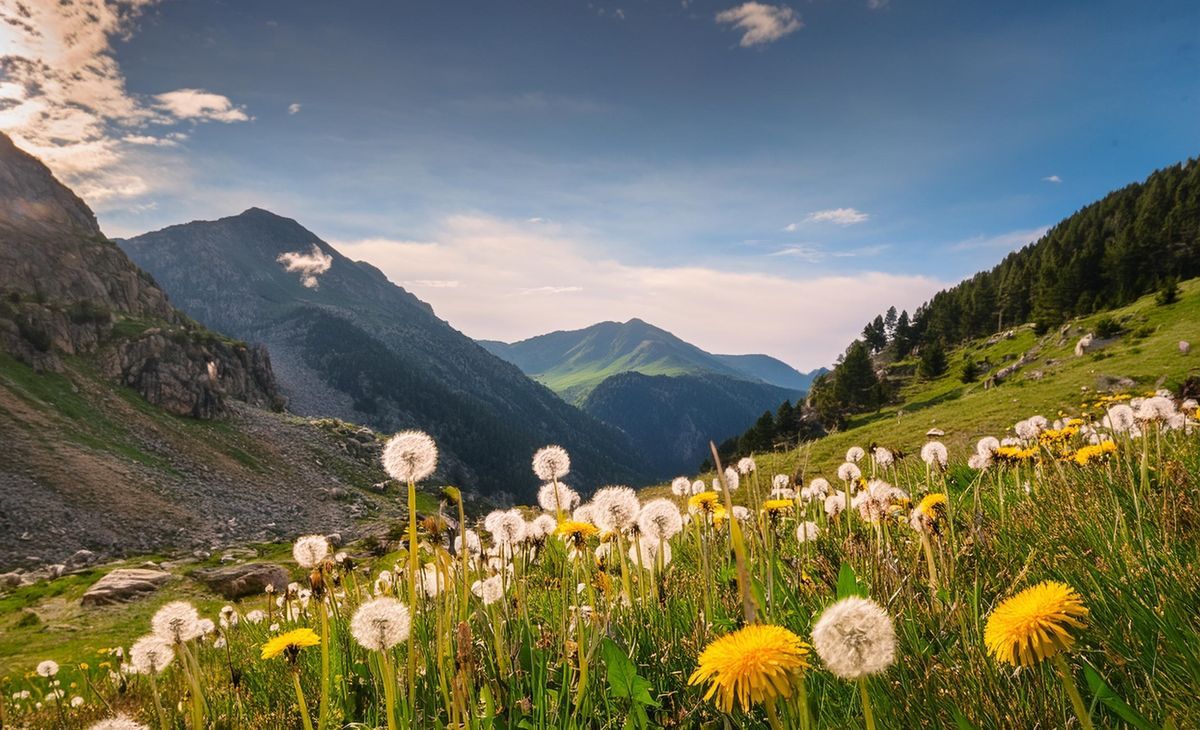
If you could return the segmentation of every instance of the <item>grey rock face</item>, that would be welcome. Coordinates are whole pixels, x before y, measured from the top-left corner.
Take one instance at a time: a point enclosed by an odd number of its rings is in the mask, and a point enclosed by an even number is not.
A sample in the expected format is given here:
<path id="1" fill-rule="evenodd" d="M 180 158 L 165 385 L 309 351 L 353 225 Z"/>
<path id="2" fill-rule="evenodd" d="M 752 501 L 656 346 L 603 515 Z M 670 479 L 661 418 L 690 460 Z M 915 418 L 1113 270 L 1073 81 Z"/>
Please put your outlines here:
<path id="1" fill-rule="evenodd" d="M 196 571 L 191 576 L 231 601 L 242 597 L 262 594 L 268 584 L 273 586 L 276 592 L 285 591 L 289 581 L 289 575 L 285 568 L 277 564 L 261 563 L 250 563 Z"/>
<path id="2" fill-rule="evenodd" d="M 170 573 L 153 569 L 129 568 L 114 570 L 92 585 L 83 596 L 81 602 L 83 606 L 99 606 L 128 602 L 156 591 L 173 577 Z"/>

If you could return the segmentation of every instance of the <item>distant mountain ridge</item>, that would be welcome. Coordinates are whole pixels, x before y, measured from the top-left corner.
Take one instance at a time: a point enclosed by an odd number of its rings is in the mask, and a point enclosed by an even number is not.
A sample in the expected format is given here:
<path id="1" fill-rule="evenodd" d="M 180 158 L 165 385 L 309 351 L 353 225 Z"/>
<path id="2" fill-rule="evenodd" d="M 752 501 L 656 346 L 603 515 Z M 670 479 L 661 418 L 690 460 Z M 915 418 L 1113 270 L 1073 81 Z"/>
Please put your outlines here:
<path id="1" fill-rule="evenodd" d="M 173 226 L 119 242 L 123 249 L 159 282 L 181 309 L 212 328 L 269 347 L 279 382 L 294 411 L 307 415 L 327 415 L 370 425 L 384 432 L 416 427 L 432 433 L 444 453 L 440 473 L 449 483 L 488 494 L 504 493 L 525 497 L 538 485 L 528 465 L 533 451 L 546 443 L 559 442 L 572 453 L 572 485 L 587 488 L 611 481 L 641 482 L 649 477 L 638 452 L 625 436 L 566 403 L 441 320 L 428 304 L 391 282 L 370 264 L 352 261 L 295 221 L 255 207 L 239 215 Z"/>
<path id="2" fill-rule="evenodd" d="M 800 373 L 783 362 L 765 355 L 716 355 L 709 353 L 665 330 L 636 317 L 625 322 L 606 321 L 578 330 L 553 332 L 513 343 L 483 340 L 478 343 L 494 354 L 517 365 L 523 372 L 546 385 L 570 402 L 582 404 L 592 390 L 607 378 L 625 372 L 636 372 L 646 375 L 710 374 L 768 384 L 802 391 L 816 375 Z"/>
<path id="3" fill-rule="evenodd" d="M 766 411 L 773 411 L 786 401 L 797 401 L 818 372 L 804 374 L 767 355 L 713 355 L 661 328 L 636 318 L 623 322 L 602 322 L 579 330 L 554 332 L 510 344 L 486 340 L 479 343 L 589 413 L 625 432 L 641 449 L 659 477 L 693 470 L 706 458 L 709 440 L 719 442 L 748 428 Z"/>

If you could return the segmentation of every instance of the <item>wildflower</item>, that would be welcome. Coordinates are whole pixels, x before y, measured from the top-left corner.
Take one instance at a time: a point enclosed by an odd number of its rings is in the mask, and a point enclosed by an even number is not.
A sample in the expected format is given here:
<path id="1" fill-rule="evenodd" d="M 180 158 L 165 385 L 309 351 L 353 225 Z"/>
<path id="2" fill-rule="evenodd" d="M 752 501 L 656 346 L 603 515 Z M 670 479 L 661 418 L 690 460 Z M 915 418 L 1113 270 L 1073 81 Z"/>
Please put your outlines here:
<path id="1" fill-rule="evenodd" d="M 642 533 L 650 536 L 659 541 L 666 541 L 682 530 L 682 518 L 678 507 L 667 499 L 655 499 L 646 503 L 641 510 L 638 517 L 638 523 Z"/>
<path id="2" fill-rule="evenodd" d="M 740 476 L 738 471 L 731 467 L 727 467 L 723 473 L 725 484 L 730 491 L 737 491 L 740 485 Z"/>
<path id="3" fill-rule="evenodd" d="M 795 501 L 787 499 L 771 499 L 763 502 L 761 510 L 770 517 L 774 517 L 785 516 L 793 512 L 795 508 Z"/>
<path id="4" fill-rule="evenodd" d="M 972 469 L 981 470 L 988 468 L 991 464 L 991 453 L 986 454 L 976 453 L 969 456 L 967 462 L 967 466 Z"/>
<path id="5" fill-rule="evenodd" d="M 830 671 L 840 678 L 853 680 L 879 673 L 887 669 L 895 660 L 895 634 L 891 619 L 881 606 L 871 600 L 853 596 L 838 601 L 824 610 L 814 626 L 812 634 L 813 644 L 817 653 Z"/>
<path id="6" fill-rule="evenodd" d="M 256 625 L 261 623 L 267 617 L 263 611 L 255 609 L 250 611 L 245 615 L 245 619 L 248 623 Z"/>
<path id="7" fill-rule="evenodd" d="M 564 477 L 569 473 L 570 465 L 570 459 L 567 451 L 560 446 L 554 445 L 549 445 L 538 450 L 534 455 L 532 461 L 532 467 L 536 476 L 543 481 L 556 481 Z"/>
<path id="8" fill-rule="evenodd" d="M 819 527 L 815 522 L 809 521 L 804 521 L 797 526 L 796 533 L 797 542 L 802 543 L 812 541 L 818 537 L 819 533 Z"/>
<path id="9" fill-rule="evenodd" d="M 865 454 L 864 449 L 858 446 L 852 446 L 847 451 L 845 455 L 845 461 L 849 463 L 858 463 L 864 458 Z"/>
<path id="10" fill-rule="evenodd" d="M 262 648 L 260 657 L 264 660 L 271 659 L 285 653 L 289 662 L 294 664 L 300 649 L 320 645 L 320 637 L 311 629 L 306 627 L 292 630 L 274 637 L 267 641 Z"/>
<path id="11" fill-rule="evenodd" d="M 989 653 L 997 660 L 1016 666 L 1029 666 L 1070 648 L 1074 641 L 1070 630 L 1085 628 L 1083 620 L 1089 614 L 1080 596 L 1072 587 L 1058 581 L 1045 581 L 1010 597 L 997 606 L 988 618 L 984 633 L 984 640 Z"/>
<path id="12" fill-rule="evenodd" d="M 817 477 L 810 482 L 809 489 L 813 494 L 823 496 L 827 495 L 831 487 L 829 483 L 825 478 Z"/>
<path id="13" fill-rule="evenodd" d="M 944 444 L 939 441 L 930 441 L 923 445 L 920 454 L 922 459 L 928 466 L 932 467 L 945 468 L 948 462 L 948 453 Z"/>
<path id="14" fill-rule="evenodd" d="M 802 679 L 802 672 L 810 666 L 807 660 L 809 648 L 797 635 L 780 626 L 753 624 L 715 640 L 707 646 L 698 658 L 697 667 L 688 680 L 689 686 L 709 682 L 704 700 L 716 698 L 716 703 L 726 713 L 731 712 L 736 702 L 744 710 L 749 710 L 755 703 L 773 703 L 778 697 L 791 698 L 794 685 Z"/>
<path id="15" fill-rule="evenodd" d="M 548 514 L 543 514 L 528 523 L 526 529 L 526 538 L 539 543 L 555 531 L 557 527 L 557 523 L 554 517 Z"/>
<path id="16" fill-rule="evenodd" d="M 1104 440 L 1094 444 L 1088 445 L 1080 448 L 1071 455 L 1070 459 L 1079 466 L 1085 466 L 1095 461 L 1101 460 L 1105 458 L 1109 455 L 1117 451 L 1117 447 L 1114 441 L 1108 440 Z"/>
<path id="17" fill-rule="evenodd" d="M 697 480 L 692 483 L 691 490 L 691 494 L 697 494 L 705 490 L 705 483 L 701 480 Z"/>
<path id="18" fill-rule="evenodd" d="M 790 477 L 785 474 L 777 474 L 772 479 L 772 486 L 773 490 L 780 490 L 787 489 L 791 482 Z"/>
<path id="19" fill-rule="evenodd" d="M 757 467 L 756 463 L 752 457 L 742 457 L 736 464 L 736 471 L 741 475 L 747 475 L 756 471 Z"/>
<path id="20" fill-rule="evenodd" d="M 696 493 L 689 500 L 688 504 L 689 512 L 695 514 L 697 513 L 710 514 L 720 505 L 720 497 L 718 493 L 714 491 Z"/>
<path id="21" fill-rule="evenodd" d="M 748 521 L 752 516 L 752 514 L 748 508 L 741 505 L 734 505 L 732 511 L 732 516 L 740 522 Z"/>
<path id="22" fill-rule="evenodd" d="M 990 436 L 985 436 L 978 441 L 976 445 L 976 453 L 982 456 L 986 456 L 990 458 L 1000 446 L 1000 442 L 997 438 Z"/>
<path id="23" fill-rule="evenodd" d="M 587 538 L 599 533 L 599 528 L 590 523 L 572 520 L 562 522 L 558 524 L 556 531 L 563 539 L 577 549 L 581 549 Z"/>
<path id="24" fill-rule="evenodd" d="M 350 631 L 355 641 L 366 649 L 383 652 L 389 650 L 409 638 L 411 627 L 411 618 L 408 608 L 398 600 L 390 597 L 381 597 L 367 601 L 360 605 L 351 618 Z"/>
<path id="25" fill-rule="evenodd" d="M 628 552 L 630 560 L 641 565 L 646 570 L 654 571 L 657 565 L 658 554 L 662 554 L 663 568 L 670 564 L 672 557 L 672 550 L 668 542 L 651 539 L 644 539 L 639 542 L 640 552 L 637 545 L 631 545 Z"/>
<path id="26" fill-rule="evenodd" d="M 174 601 L 166 604 L 157 611 L 152 619 L 151 625 L 154 633 L 170 643 L 179 644 L 195 639 L 202 635 L 202 628 L 197 610 L 187 601 Z"/>
<path id="27" fill-rule="evenodd" d="M 572 514 L 572 520 L 582 522 L 595 524 L 595 506 L 591 503 L 587 503 L 574 510 Z"/>
<path id="28" fill-rule="evenodd" d="M 773 499 L 782 499 L 791 501 L 795 501 L 797 497 L 796 491 L 786 486 L 784 487 L 773 487 L 769 495 Z"/>
<path id="29" fill-rule="evenodd" d="M 153 675 L 161 673 L 174 659 L 175 653 L 171 643 L 167 642 L 161 636 L 152 633 L 144 636 L 135 641 L 130 647 L 129 656 L 130 666 L 135 673 L 146 675 Z"/>
<path id="30" fill-rule="evenodd" d="M 484 605 L 490 605 L 500 600 L 503 596 L 504 584 L 501 575 L 494 575 L 482 581 L 476 581 L 472 586 L 472 592 L 483 600 Z"/>
<path id="31" fill-rule="evenodd" d="M 556 514 L 572 510 L 580 505 L 581 499 L 579 494 L 564 484 L 556 482 L 548 482 L 539 489 L 537 497 L 539 506 L 545 511 Z"/>
<path id="32" fill-rule="evenodd" d="M 861 470 L 853 463 L 847 462 L 839 466 L 837 471 L 837 475 L 840 480 L 844 482 L 851 482 L 861 478 Z"/>
<path id="33" fill-rule="evenodd" d="M 482 544 L 478 534 L 474 530 L 468 529 L 465 532 L 465 549 L 469 555 L 477 556 L 481 554 L 482 550 Z M 454 548 L 456 553 L 460 554 L 464 549 L 463 535 L 459 535 L 454 538 Z"/>
<path id="34" fill-rule="evenodd" d="M 499 545 L 506 546 L 515 545 L 525 539 L 526 523 L 520 512 L 514 509 L 504 512 L 494 521 L 493 526 L 490 530 L 494 541 Z"/>
<path id="35" fill-rule="evenodd" d="M 1137 420 L 1149 422 L 1156 421 L 1166 421 L 1175 415 L 1175 405 L 1169 398 L 1160 395 L 1156 395 L 1143 400 L 1135 411 L 1135 416 Z"/>
<path id="36" fill-rule="evenodd" d="M 40 677 L 49 678 L 55 676 L 59 670 L 59 665 L 52 660 L 44 660 L 37 665 L 36 672 Z"/>
<path id="37" fill-rule="evenodd" d="M 829 518 L 833 518 L 840 514 L 845 509 L 846 503 L 846 499 L 845 492 L 839 490 L 826 497 L 824 501 L 824 510 Z"/>
<path id="38" fill-rule="evenodd" d="M 419 594 L 427 598 L 433 598 L 440 594 L 445 588 L 446 584 L 446 575 L 434 564 L 430 563 L 423 566 L 419 572 L 419 579 L 417 584 Z"/>
<path id="39" fill-rule="evenodd" d="M 921 501 L 916 508 L 912 510 L 909 521 L 912 528 L 918 532 L 927 533 L 933 531 L 940 520 L 945 516 L 948 503 L 947 495 L 943 493 L 929 493 Z"/>
<path id="40" fill-rule="evenodd" d="M 437 466 L 438 452 L 434 440 L 425 433 L 414 430 L 398 432 L 386 443 L 381 457 L 383 466 L 388 475 L 400 482 L 417 482 L 431 475 Z"/>
<path id="41" fill-rule="evenodd" d="M 77 708 L 83 706 L 85 702 L 82 696 L 73 696 L 70 702 L 70 706 L 73 708 Z"/>
<path id="42" fill-rule="evenodd" d="M 630 488 L 622 486 L 610 486 L 597 491 L 592 501 L 595 506 L 595 524 L 603 530 L 621 531 L 633 524 L 637 517 L 640 509 L 640 504 L 635 492 Z"/>
<path id="43" fill-rule="evenodd" d="M 329 553 L 329 545 L 327 539 L 321 535 L 307 535 L 297 539 L 293 548 L 293 558 L 300 567 L 311 569 L 316 567 L 325 560 Z"/>
<path id="44" fill-rule="evenodd" d="M 1133 408 L 1128 405 L 1122 403 L 1110 407 L 1102 421 L 1102 425 L 1108 428 L 1115 433 L 1127 433 L 1134 427 L 1135 419 Z"/>
<path id="45" fill-rule="evenodd" d="M 111 718 L 100 720 L 88 726 L 87 730 L 149 730 L 147 726 L 136 721 L 123 714 L 118 714 Z"/>
<path id="46" fill-rule="evenodd" d="M 671 484 L 671 491 L 674 496 L 688 496 L 691 492 L 691 487 L 692 483 L 687 476 L 675 477 Z"/>
<path id="47" fill-rule="evenodd" d="M 872 452 L 872 456 L 875 463 L 878 467 L 885 468 L 890 467 L 894 462 L 895 458 L 892 451 L 882 446 L 876 446 Z"/>

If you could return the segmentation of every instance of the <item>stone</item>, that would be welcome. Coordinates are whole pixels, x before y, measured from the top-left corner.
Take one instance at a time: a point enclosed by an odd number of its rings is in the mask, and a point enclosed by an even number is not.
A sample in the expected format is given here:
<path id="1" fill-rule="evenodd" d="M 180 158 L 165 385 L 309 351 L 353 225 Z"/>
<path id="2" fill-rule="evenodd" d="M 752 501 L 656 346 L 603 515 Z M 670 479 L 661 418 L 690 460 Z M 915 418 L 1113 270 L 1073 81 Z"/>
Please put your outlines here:
<path id="1" fill-rule="evenodd" d="M 14 588 L 20 586 L 22 573 L 18 571 L 13 571 L 1 574 L 0 575 L 0 588 Z"/>
<path id="2" fill-rule="evenodd" d="M 1178 345 L 1179 350 L 1181 354 L 1185 355 L 1189 354 L 1190 350 L 1190 343 L 1187 341 L 1180 341 Z"/>
<path id="3" fill-rule="evenodd" d="M 98 606 L 125 603 L 153 593 L 173 578 L 172 574 L 160 570 L 137 568 L 123 568 L 114 570 L 104 576 L 90 587 L 83 596 L 81 602 L 83 606 Z"/>
<path id="4" fill-rule="evenodd" d="M 89 566 L 97 562 L 100 557 L 92 551 L 86 549 L 82 549 L 77 551 L 64 561 L 65 566 L 69 569 L 75 569 Z"/>
<path id="5" fill-rule="evenodd" d="M 1095 338 L 1092 333 L 1088 333 L 1078 340 L 1074 349 L 1074 353 L 1076 357 L 1082 356 L 1087 353 L 1092 346 Z"/>
<path id="6" fill-rule="evenodd" d="M 284 592 L 291 578 L 286 569 L 280 565 L 267 563 L 249 563 L 195 571 L 191 576 L 227 599 L 231 600 L 243 597 L 262 594 L 268 584 L 273 586 L 276 592 Z"/>
<path id="7" fill-rule="evenodd" d="M 251 548 L 237 547 L 233 547 L 226 550 L 221 556 L 220 561 L 223 563 L 239 562 L 245 560 L 256 558 L 258 555 L 257 551 Z"/>

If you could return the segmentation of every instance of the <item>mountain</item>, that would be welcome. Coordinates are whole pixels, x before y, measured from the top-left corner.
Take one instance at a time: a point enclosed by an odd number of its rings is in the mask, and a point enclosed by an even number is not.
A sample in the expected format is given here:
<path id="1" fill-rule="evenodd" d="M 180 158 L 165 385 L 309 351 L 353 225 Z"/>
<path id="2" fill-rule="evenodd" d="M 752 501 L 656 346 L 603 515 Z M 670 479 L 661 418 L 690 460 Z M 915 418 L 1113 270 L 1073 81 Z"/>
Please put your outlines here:
<path id="1" fill-rule="evenodd" d="M 572 485 L 586 489 L 614 481 L 641 482 L 647 475 L 635 448 L 623 434 L 563 402 L 509 363 L 496 357 L 437 317 L 429 305 L 389 281 L 376 267 L 350 260 L 295 221 L 256 207 L 233 217 L 177 225 L 119 242 L 132 259 L 154 276 L 181 309 L 210 328 L 269 347 L 278 381 L 294 412 L 368 424 L 384 432 L 416 427 L 433 434 L 443 452 L 439 474 L 449 483 L 487 494 L 529 495 L 537 485 L 528 463 L 535 449 L 548 443 L 561 443 L 572 455 Z"/>
<path id="2" fill-rule="evenodd" d="M 709 455 L 709 441 L 717 442 L 744 429 L 767 411 L 775 411 L 783 402 L 796 399 L 797 392 L 757 382 L 708 373 L 673 375 L 651 375 L 630 371 L 608 377 L 589 393 L 582 407 L 587 412 L 608 423 L 615 425 L 644 447 L 647 459 L 659 476 L 693 472 Z"/>
<path id="3" fill-rule="evenodd" d="M 394 508 L 395 500 L 376 495 L 369 487 L 383 480 L 374 435 L 351 432 L 348 437 L 277 412 L 282 405 L 267 352 L 210 332 L 173 308 L 162 290 L 102 233 L 91 210 L 38 161 L 0 134 L 0 451 L 0 568 L 58 563 L 82 547 L 105 556 L 179 548 L 204 549 L 250 540 L 269 540 L 315 530 L 357 532 L 360 518 Z"/>
<path id="4" fill-rule="evenodd" d="M 767 411 L 803 396 L 802 389 L 779 384 L 788 382 L 806 384 L 815 376 L 801 374 L 778 360 L 764 355 L 731 356 L 710 354 L 667 331 L 636 318 L 625 322 L 603 322 L 580 330 L 555 332 L 510 344 L 488 340 L 480 344 L 599 419 L 620 429 L 642 448 L 657 477 L 693 470 L 707 457 L 709 440 L 720 441 L 743 431 Z"/>
<path id="5" fill-rule="evenodd" d="M 712 356 L 724 364 L 750 376 L 776 386 L 794 390 L 807 391 L 815 378 L 829 370 L 823 367 L 807 372 L 802 372 L 773 357 L 764 354 L 730 355 L 717 354 Z"/>
<path id="6" fill-rule="evenodd" d="M 580 330 L 552 332 L 511 344 L 493 341 L 480 341 L 484 348 L 518 366 L 523 372 L 546 385 L 570 402 L 583 403 L 591 391 L 608 377 L 625 372 L 636 372 L 649 375 L 711 374 L 798 390 L 804 388 L 780 381 L 805 382 L 805 376 L 779 361 L 764 355 L 730 356 L 710 354 L 667 331 L 635 318 L 625 322 L 602 322 Z"/>

